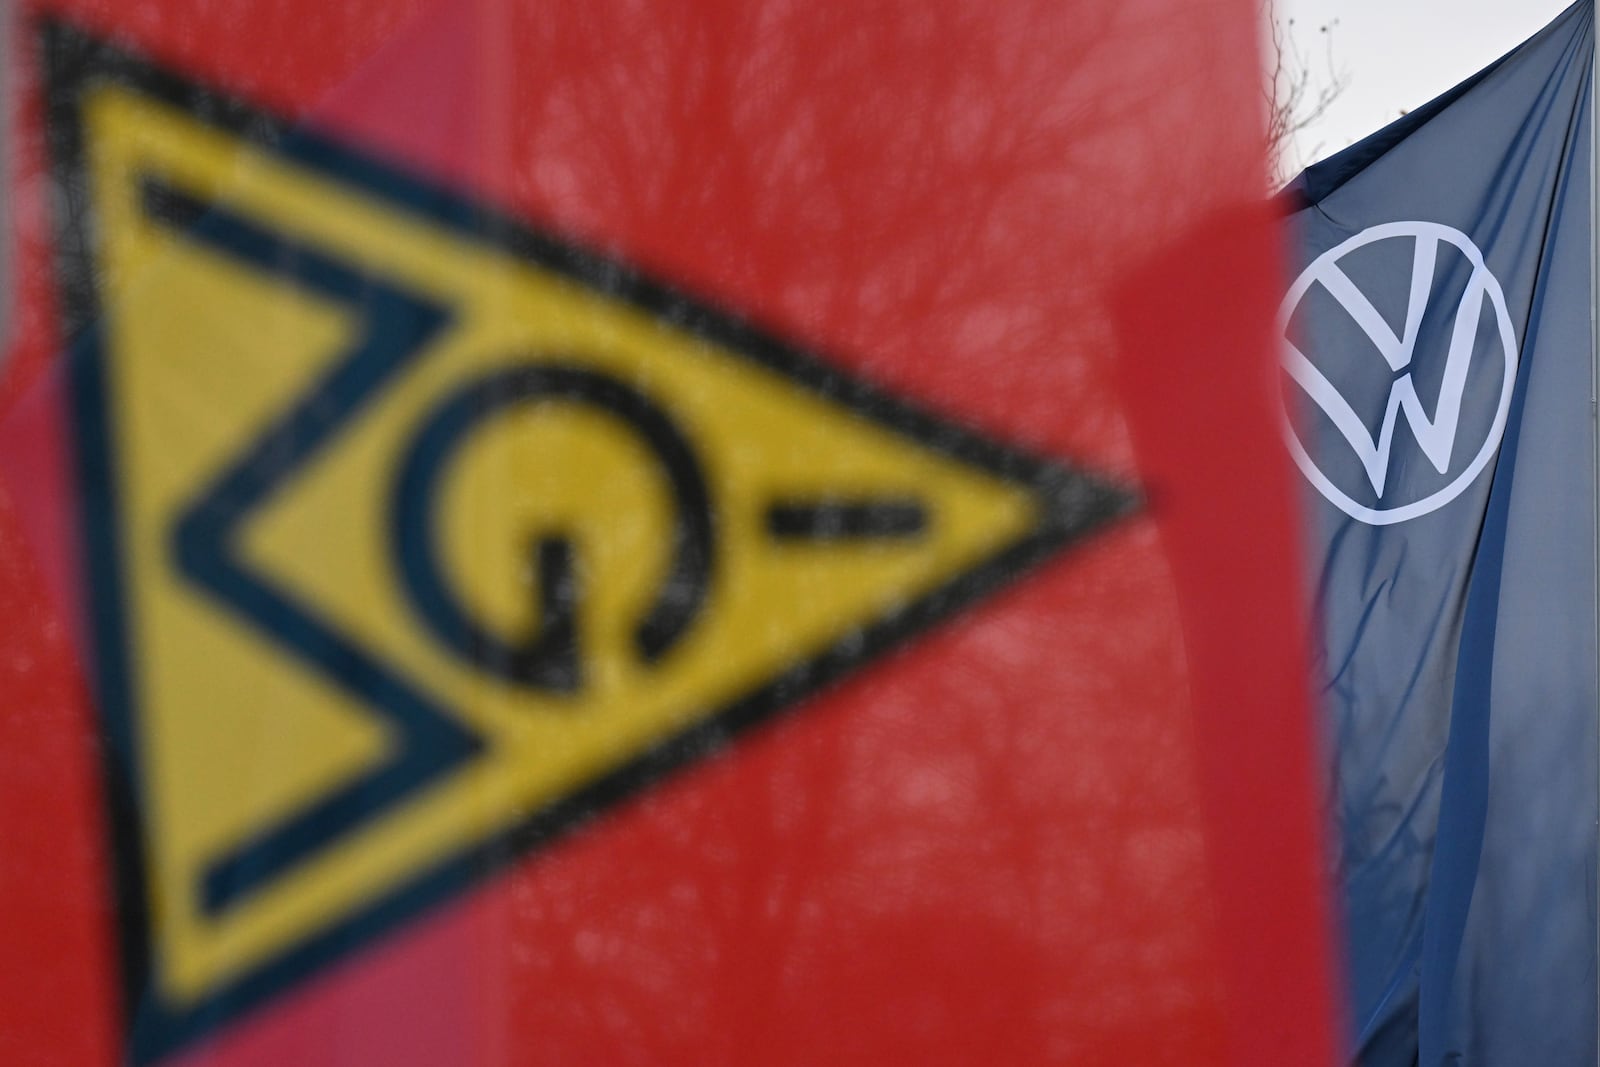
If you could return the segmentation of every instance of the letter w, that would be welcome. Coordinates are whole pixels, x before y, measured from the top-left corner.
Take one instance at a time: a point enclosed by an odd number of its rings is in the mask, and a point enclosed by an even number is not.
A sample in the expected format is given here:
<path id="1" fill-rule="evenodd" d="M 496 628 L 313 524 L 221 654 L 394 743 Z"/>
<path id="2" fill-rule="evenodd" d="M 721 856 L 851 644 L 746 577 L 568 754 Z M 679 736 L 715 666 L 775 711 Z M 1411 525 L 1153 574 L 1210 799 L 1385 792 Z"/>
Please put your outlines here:
<path id="1" fill-rule="evenodd" d="M 1487 284 L 1482 268 L 1475 268 L 1458 305 L 1434 417 L 1429 418 L 1408 371 L 1393 382 L 1376 440 L 1369 432 L 1365 422 L 1325 376 L 1291 343 L 1286 341 L 1285 369 L 1330 419 L 1359 458 L 1377 496 L 1383 496 L 1398 418 L 1403 413 L 1421 449 L 1440 475 L 1449 469 L 1460 418 L 1462 400 L 1478 331 Z M 1335 263 L 1322 265 L 1317 279 L 1370 338 L 1392 370 L 1398 372 L 1409 367 L 1432 285 L 1438 239 L 1419 235 L 1414 260 L 1409 303 L 1403 335 L 1397 336 L 1370 302 Z"/>

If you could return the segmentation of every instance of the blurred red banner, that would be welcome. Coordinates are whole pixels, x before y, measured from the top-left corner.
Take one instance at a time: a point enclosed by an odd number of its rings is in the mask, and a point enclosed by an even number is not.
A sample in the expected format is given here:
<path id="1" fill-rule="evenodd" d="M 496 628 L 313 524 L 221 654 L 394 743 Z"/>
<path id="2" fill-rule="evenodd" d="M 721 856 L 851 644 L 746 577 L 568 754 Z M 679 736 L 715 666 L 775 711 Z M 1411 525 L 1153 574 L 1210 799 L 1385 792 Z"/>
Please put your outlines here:
<path id="1" fill-rule="evenodd" d="M 1332 1064 L 1339 1045 L 1290 493 L 1272 389 L 1270 324 L 1280 282 L 1264 187 L 1254 4 L 1239 0 L 895 5 L 101 2 L 30 4 L 12 32 L 22 109 L 12 148 L 13 332 L 0 395 L 0 903 L 11 933 L 0 985 L 0 1059 L 12 1064 L 391 1064 L 1011 1062 Z"/>

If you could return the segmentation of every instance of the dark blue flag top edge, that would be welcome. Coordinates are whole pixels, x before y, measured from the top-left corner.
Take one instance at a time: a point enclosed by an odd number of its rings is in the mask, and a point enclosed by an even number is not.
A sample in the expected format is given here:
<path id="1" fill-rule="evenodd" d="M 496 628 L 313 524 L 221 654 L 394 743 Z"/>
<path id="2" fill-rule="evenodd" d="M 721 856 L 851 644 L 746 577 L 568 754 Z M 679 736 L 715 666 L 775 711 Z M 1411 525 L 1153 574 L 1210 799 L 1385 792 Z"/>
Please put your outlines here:
<path id="1" fill-rule="evenodd" d="M 1319 631 L 1315 659 L 1329 745 L 1356 1051 L 1363 1066 L 1597 1063 L 1596 956 L 1596 582 L 1600 501 L 1596 425 L 1594 102 L 1594 2 L 1579 0 L 1530 41 L 1431 102 L 1302 174 L 1278 197 L 1293 229 L 1292 286 L 1284 308 L 1286 435 L 1306 476 L 1307 556 Z M 1371 486 L 1347 473 L 1365 447 Z M 1482 469 L 1467 466 L 1472 436 L 1482 440 Z"/>

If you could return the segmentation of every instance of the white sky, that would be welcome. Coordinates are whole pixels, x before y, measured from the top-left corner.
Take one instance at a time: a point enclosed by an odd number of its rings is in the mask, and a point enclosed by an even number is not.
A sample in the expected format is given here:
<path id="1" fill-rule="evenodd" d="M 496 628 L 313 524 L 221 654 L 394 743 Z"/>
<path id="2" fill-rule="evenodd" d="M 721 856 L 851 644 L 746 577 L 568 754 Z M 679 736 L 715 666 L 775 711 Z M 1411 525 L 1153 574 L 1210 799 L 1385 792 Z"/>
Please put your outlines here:
<path id="1" fill-rule="evenodd" d="M 1348 86 L 1320 123 L 1297 138 L 1295 169 L 1345 147 L 1393 120 L 1401 110 L 1417 107 L 1499 57 L 1555 18 L 1572 0 L 1273 0 L 1280 18 L 1293 18 L 1295 35 L 1311 59 L 1315 75 L 1321 79 L 1327 72 L 1319 27 L 1337 19 L 1332 31 L 1333 65 L 1347 76 Z"/>

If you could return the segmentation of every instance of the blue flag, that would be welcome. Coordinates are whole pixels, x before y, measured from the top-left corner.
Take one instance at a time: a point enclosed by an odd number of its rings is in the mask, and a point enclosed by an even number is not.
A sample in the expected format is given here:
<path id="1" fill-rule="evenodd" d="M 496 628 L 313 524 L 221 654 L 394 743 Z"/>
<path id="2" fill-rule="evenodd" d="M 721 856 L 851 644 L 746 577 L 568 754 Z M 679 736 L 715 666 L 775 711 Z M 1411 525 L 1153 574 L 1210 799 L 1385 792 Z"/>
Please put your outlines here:
<path id="1" fill-rule="evenodd" d="M 1287 193 L 1296 245 L 1282 313 L 1287 443 L 1307 483 L 1308 549 L 1343 889 L 1356 1049 L 1367 1067 L 1407 1064 L 1591 1066 L 1596 1062 L 1595 828 L 1596 824 L 1595 441 L 1591 408 L 1590 131 L 1593 5 L 1585 0 L 1502 60 L 1432 103 L 1302 175 Z"/>

